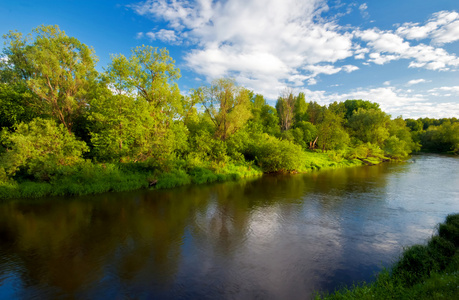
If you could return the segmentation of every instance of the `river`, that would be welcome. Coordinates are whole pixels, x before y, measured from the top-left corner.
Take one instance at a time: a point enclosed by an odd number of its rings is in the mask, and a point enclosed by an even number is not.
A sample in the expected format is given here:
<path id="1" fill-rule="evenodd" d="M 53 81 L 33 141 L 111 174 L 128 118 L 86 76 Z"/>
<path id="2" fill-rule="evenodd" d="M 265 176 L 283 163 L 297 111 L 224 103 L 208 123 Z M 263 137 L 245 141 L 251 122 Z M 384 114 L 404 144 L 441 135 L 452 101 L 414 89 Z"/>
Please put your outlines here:
<path id="1" fill-rule="evenodd" d="M 96 196 L 9 201 L 0 204 L 0 299 L 48 299 L 65 298 L 88 299 L 309 299 L 315 291 L 332 291 L 336 288 L 356 282 L 373 280 L 376 273 L 396 260 L 404 247 L 417 243 L 423 243 L 435 232 L 435 228 L 448 214 L 459 212 L 459 157 L 420 155 L 413 162 L 349 168 L 294 175 L 266 175 L 260 178 L 227 183 L 184 187 L 171 190 L 144 190 L 126 193 L 108 193 Z"/>

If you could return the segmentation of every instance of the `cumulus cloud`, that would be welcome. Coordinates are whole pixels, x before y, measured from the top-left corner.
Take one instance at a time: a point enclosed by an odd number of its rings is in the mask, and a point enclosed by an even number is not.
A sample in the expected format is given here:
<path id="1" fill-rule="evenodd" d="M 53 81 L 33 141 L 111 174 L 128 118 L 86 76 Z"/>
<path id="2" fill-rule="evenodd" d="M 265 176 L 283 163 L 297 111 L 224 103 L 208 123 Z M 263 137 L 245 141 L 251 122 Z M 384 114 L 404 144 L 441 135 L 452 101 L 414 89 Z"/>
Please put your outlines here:
<path id="1" fill-rule="evenodd" d="M 229 76 L 247 78 L 246 82 L 256 81 L 266 77 L 274 77 L 269 81 L 279 87 L 292 80 L 292 76 L 296 76 L 293 81 L 295 85 L 313 78 L 309 76 L 299 76 L 304 66 L 337 62 L 353 55 L 352 33 L 341 32 L 341 28 L 334 22 L 316 21 L 322 11 L 329 9 L 325 0 L 302 1 L 298 0 L 238 0 L 219 2 L 204 0 L 193 2 L 182 0 L 169 1 L 163 0 L 149 0 L 133 6 L 137 13 L 166 21 L 175 35 L 164 35 L 161 40 L 175 42 L 184 38 L 195 45 L 184 58 L 190 68 L 209 79 L 222 76 Z M 356 68 L 340 68 L 348 73 Z M 159 38 L 157 33 L 151 33 L 150 38 Z M 327 74 L 327 71 L 312 74 Z"/>
<path id="2" fill-rule="evenodd" d="M 318 101 L 322 104 L 349 99 L 365 99 L 381 103 L 382 108 L 395 116 L 414 110 L 412 117 L 422 116 L 421 108 L 430 110 L 437 117 L 459 113 L 459 106 L 450 101 L 437 105 L 429 102 L 429 95 L 414 95 L 412 90 L 395 89 L 388 80 L 379 88 L 359 89 L 343 94 L 331 94 L 324 91 L 313 91 L 304 87 L 316 84 L 324 77 L 340 73 L 358 72 L 360 64 L 366 66 L 373 64 L 382 65 L 401 60 L 407 60 L 409 68 L 421 68 L 437 71 L 450 71 L 459 69 L 459 58 L 440 46 L 459 40 L 459 14 L 453 11 L 442 11 L 434 14 L 424 23 L 405 23 L 393 30 L 383 30 L 376 28 L 361 28 L 338 25 L 338 14 L 325 18 L 322 13 L 336 9 L 339 5 L 329 7 L 326 0 L 242 0 L 223 1 L 203 0 L 147 0 L 131 6 L 138 14 L 167 24 L 167 28 L 138 34 L 139 38 L 145 37 L 171 44 L 185 43 L 188 47 L 186 54 L 182 57 L 186 66 L 198 76 L 208 81 L 220 77 L 233 77 L 240 84 L 262 94 L 268 99 L 275 100 L 287 85 L 305 93 L 309 100 Z M 353 2 L 353 8 L 358 9 L 364 18 L 368 17 L 368 6 L 365 2 L 359 6 Z M 455 89 L 448 90 L 439 88 L 429 92 L 445 95 L 458 93 Z M 408 82 L 407 86 L 424 83 L 426 79 L 415 79 Z M 346 15 L 352 7 L 341 3 L 341 12 L 347 7 Z"/>
<path id="3" fill-rule="evenodd" d="M 455 54 L 450 54 L 442 48 L 438 48 L 424 44 L 412 45 L 402 37 L 391 31 L 384 31 L 377 29 L 368 29 L 363 31 L 357 30 L 354 32 L 355 36 L 366 42 L 372 53 L 369 54 L 369 61 L 378 64 L 382 65 L 394 60 L 405 59 L 411 60 L 409 67 L 414 68 L 424 68 L 432 70 L 446 71 L 459 67 L 459 59 Z"/>
<path id="4" fill-rule="evenodd" d="M 439 11 L 441 12 L 434 13 L 430 19 L 423 25 L 416 23 L 405 23 L 396 30 L 397 34 L 411 40 L 418 40 L 430 38 L 434 44 L 438 44 L 440 45 L 453 42 L 459 40 L 459 13 L 452 11 L 453 12 L 445 11 Z"/>

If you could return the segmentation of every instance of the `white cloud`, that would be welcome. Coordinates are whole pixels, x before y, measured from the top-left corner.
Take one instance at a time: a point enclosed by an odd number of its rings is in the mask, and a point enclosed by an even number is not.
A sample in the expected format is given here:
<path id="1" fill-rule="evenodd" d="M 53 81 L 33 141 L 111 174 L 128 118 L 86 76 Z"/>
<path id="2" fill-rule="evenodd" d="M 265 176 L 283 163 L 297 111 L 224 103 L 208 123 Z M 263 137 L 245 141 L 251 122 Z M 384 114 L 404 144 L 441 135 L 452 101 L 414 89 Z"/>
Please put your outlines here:
<path id="1" fill-rule="evenodd" d="M 160 30 L 156 32 L 146 32 L 148 33 L 144 34 L 152 40 L 160 40 L 167 43 L 171 44 L 175 44 L 179 43 L 181 39 L 176 35 L 174 30 L 160 29 L 162 30 Z"/>
<path id="2" fill-rule="evenodd" d="M 412 79 L 414 80 L 410 80 L 407 84 L 408 85 L 413 85 L 417 84 L 431 82 L 424 79 Z"/>
<path id="3" fill-rule="evenodd" d="M 371 48 L 372 53 L 369 54 L 369 61 L 378 64 L 382 65 L 394 60 L 405 59 L 412 60 L 408 66 L 412 68 L 424 68 L 432 70 L 446 71 L 459 67 L 459 58 L 453 54 L 449 54 L 446 50 L 423 44 L 412 46 L 401 37 L 391 31 L 382 31 L 378 29 L 369 29 L 363 31 L 357 30 L 354 32 L 355 36 L 367 42 L 367 47 Z"/>
<path id="4" fill-rule="evenodd" d="M 417 40 L 430 38 L 434 44 L 440 44 L 450 43 L 459 40 L 459 13 L 452 11 L 453 12 L 445 11 L 441 11 L 433 14 L 432 18 L 428 20 L 425 25 L 421 25 L 418 23 L 405 23 L 395 31 L 397 34 L 411 40 Z"/>
<path id="5" fill-rule="evenodd" d="M 363 18 L 367 19 L 368 17 L 369 19 L 369 14 L 367 10 L 368 8 L 367 4 L 365 3 L 364 3 L 359 6 L 359 8 L 360 12 Z"/>
<path id="6" fill-rule="evenodd" d="M 459 95 L 459 86 L 449 86 L 445 87 L 440 87 L 429 90 L 428 92 L 436 96 L 446 96 Z M 444 92 L 450 93 L 448 94 L 444 94 Z M 442 93 L 443 91 L 443 95 Z"/>
<path id="7" fill-rule="evenodd" d="M 439 46 L 459 40 L 459 15 L 455 12 L 442 11 L 435 14 L 425 23 L 406 23 L 394 30 L 366 29 L 339 26 L 333 15 L 326 19 L 321 16 L 322 12 L 335 9 L 340 5 L 329 7 L 326 0 L 240 0 L 224 1 L 202 0 L 147 0 L 131 7 L 140 15 L 167 22 L 167 29 L 142 34 L 171 44 L 184 43 L 190 47 L 183 59 L 185 64 L 200 77 L 210 81 L 215 78 L 227 76 L 235 78 L 238 83 L 264 95 L 266 99 L 276 99 L 287 85 L 299 89 L 307 84 L 316 85 L 320 77 L 345 72 L 349 73 L 359 69 L 352 60 L 360 60 L 363 66 L 373 64 L 381 65 L 400 60 L 407 60 L 410 68 L 421 68 L 438 71 L 455 70 L 459 68 L 459 58 Z M 413 95 L 412 91 L 396 89 L 387 80 L 381 88 L 359 89 L 343 94 L 329 94 L 324 91 L 313 91 L 303 88 L 312 101 L 316 99 L 326 103 L 356 98 L 379 102 L 383 108 L 394 116 L 416 109 L 430 107 L 438 116 L 448 113 L 445 108 L 453 108 L 450 112 L 457 112 L 452 104 L 427 104 L 428 96 Z M 341 11 L 358 7 L 362 15 L 366 14 L 369 6 L 365 3 L 358 6 L 354 3 L 343 5 Z M 443 94 L 456 92 L 439 89 L 431 93 Z M 425 82 L 417 79 L 408 82 L 408 86 Z M 423 39 L 431 39 L 430 44 Z"/>
<path id="8" fill-rule="evenodd" d="M 404 118 L 417 118 L 421 117 L 442 118 L 447 118 L 459 115 L 459 102 L 434 102 L 425 95 L 417 94 L 412 95 L 409 90 L 397 89 L 393 87 L 378 87 L 380 88 L 359 89 L 346 93 L 328 93 L 325 91 L 314 91 L 307 89 L 299 90 L 305 93 L 307 101 L 315 101 L 323 105 L 331 103 L 335 101 L 341 102 L 350 99 L 363 99 L 379 103 L 382 110 L 390 114 L 393 118 L 401 115 Z M 451 88 L 459 93 L 459 86 L 454 87 L 445 87 L 444 90 Z"/>
<path id="9" fill-rule="evenodd" d="M 162 0 L 149 0 L 133 6 L 137 13 L 166 21 L 176 34 L 168 39 L 173 42 L 186 37 L 187 41 L 193 43 L 194 47 L 184 58 L 190 68 L 208 79 L 223 76 L 230 76 L 250 79 L 245 82 L 258 81 L 262 78 L 273 77 L 270 81 L 276 85 L 283 85 L 301 72 L 303 67 L 312 65 L 337 62 L 353 55 L 352 34 L 341 31 L 340 27 L 333 22 L 315 21 L 322 11 L 328 9 L 325 0 L 302 1 L 298 0 L 237 0 L 222 2 L 214 2 L 210 0 L 203 0 L 192 2 L 181 0 L 170 1 Z M 296 77 L 292 81 L 297 86 L 303 81 L 311 80 L 310 76 Z M 345 68 L 348 73 L 356 68 Z M 169 35 L 161 39 L 166 42 Z M 159 38 L 156 32 L 153 38 Z M 328 72 L 318 72 L 324 74 Z"/>

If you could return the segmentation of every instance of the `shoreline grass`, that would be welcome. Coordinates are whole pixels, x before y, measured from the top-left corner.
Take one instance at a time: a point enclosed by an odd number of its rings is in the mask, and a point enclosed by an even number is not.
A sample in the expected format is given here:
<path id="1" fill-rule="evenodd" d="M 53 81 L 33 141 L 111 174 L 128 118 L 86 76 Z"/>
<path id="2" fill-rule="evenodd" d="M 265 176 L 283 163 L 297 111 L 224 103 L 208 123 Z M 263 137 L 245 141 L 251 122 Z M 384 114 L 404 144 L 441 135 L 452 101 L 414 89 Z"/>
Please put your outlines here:
<path id="1" fill-rule="evenodd" d="M 459 214 L 452 214 L 447 216 L 445 222 L 438 225 L 438 233 L 430 238 L 426 245 L 414 245 L 405 249 L 396 263 L 389 269 L 383 269 L 374 282 L 357 284 L 349 288 L 341 288 L 330 294 L 324 293 L 315 295 L 315 299 L 417 299 L 459 299 Z"/>
<path id="2" fill-rule="evenodd" d="M 23 177 L 16 180 L 11 180 L 0 182 L 0 199 L 4 200 L 16 198 L 33 198 L 49 196 L 78 196 L 108 192 L 118 192 L 136 190 L 146 188 L 160 189 L 177 187 L 190 184 L 202 184 L 218 182 L 232 181 L 249 177 L 262 176 L 265 172 L 253 162 L 245 162 L 238 163 L 231 162 L 223 163 L 211 163 L 195 165 L 188 163 L 176 164 L 168 170 L 160 170 L 142 163 L 132 164 L 107 164 L 103 163 L 97 164 L 87 162 L 76 168 L 63 168 L 48 181 L 37 181 L 32 178 Z M 365 164 L 357 159 L 346 159 L 341 157 L 334 152 L 305 152 L 306 156 L 297 170 L 288 173 L 305 173 L 313 171 L 347 167 L 361 166 Z M 153 188 L 149 186 L 153 181 L 157 182 Z M 376 164 L 383 160 L 374 160 Z"/>

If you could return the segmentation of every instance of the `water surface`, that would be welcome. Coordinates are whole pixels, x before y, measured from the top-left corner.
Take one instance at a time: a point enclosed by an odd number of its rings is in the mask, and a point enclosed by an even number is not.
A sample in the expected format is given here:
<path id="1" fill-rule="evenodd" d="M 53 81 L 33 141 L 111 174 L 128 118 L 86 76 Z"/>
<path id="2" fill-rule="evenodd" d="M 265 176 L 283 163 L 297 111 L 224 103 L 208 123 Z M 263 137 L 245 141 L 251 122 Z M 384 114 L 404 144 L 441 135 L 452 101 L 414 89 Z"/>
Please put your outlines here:
<path id="1" fill-rule="evenodd" d="M 308 299 L 314 291 L 331 291 L 340 286 L 374 278 L 374 274 L 395 260 L 404 246 L 425 242 L 435 231 L 435 227 L 447 214 L 459 212 L 459 157 L 425 155 L 416 157 L 415 163 L 387 164 L 325 171 L 302 175 L 266 176 L 257 179 L 219 184 L 185 187 L 172 190 L 113 193 L 87 197 L 57 198 L 0 203 L 0 299 L 53 299 L 57 298 L 104 299 Z"/>

